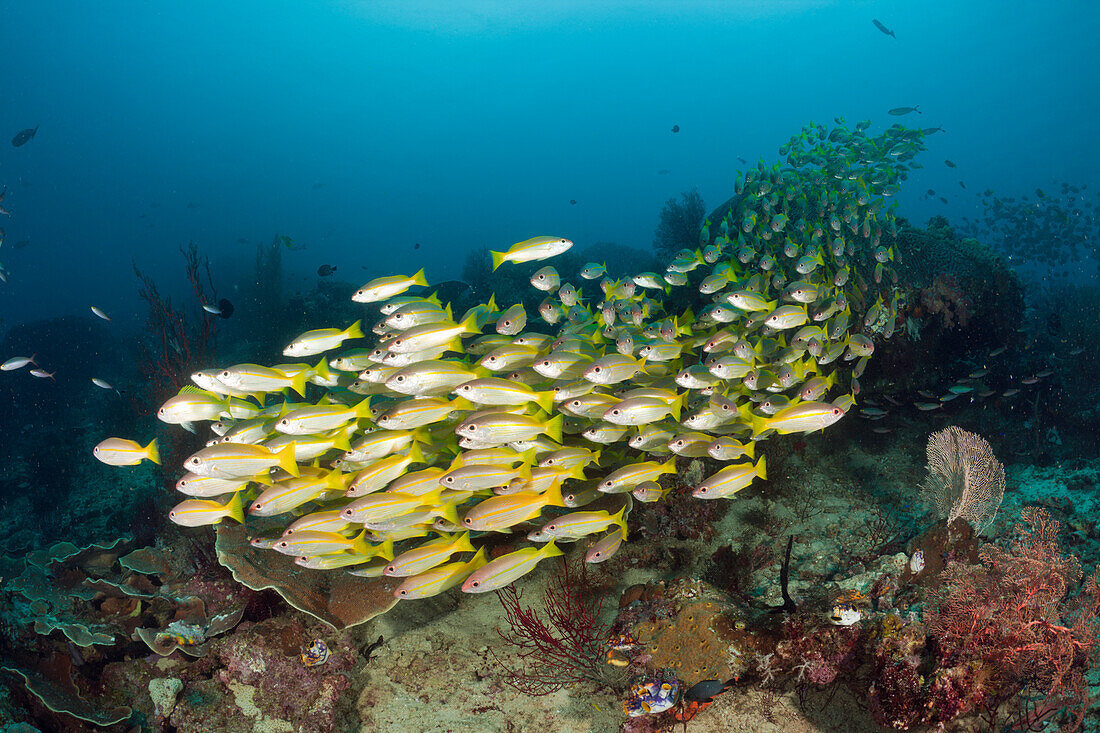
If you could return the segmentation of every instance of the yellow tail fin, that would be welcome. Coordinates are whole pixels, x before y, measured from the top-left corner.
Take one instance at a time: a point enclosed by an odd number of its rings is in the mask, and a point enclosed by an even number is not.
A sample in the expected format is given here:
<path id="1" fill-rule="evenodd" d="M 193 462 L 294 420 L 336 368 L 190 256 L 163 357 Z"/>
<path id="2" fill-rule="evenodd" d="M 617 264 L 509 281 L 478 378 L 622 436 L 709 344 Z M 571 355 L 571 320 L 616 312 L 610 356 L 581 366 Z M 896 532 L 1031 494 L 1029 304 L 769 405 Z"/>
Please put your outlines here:
<path id="1" fill-rule="evenodd" d="M 225 506 L 226 515 L 242 525 L 244 522 L 243 499 L 242 495 L 246 492 L 237 491 Z"/>
<path id="2" fill-rule="evenodd" d="M 474 551 L 476 549 L 470 539 L 470 532 L 466 531 L 459 537 L 454 546 L 454 552 Z"/>
<path id="3" fill-rule="evenodd" d="M 499 268 L 504 261 L 505 253 L 493 251 L 491 251 L 492 265 L 492 270 L 494 271 Z"/>
<path id="4" fill-rule="evenodd" d="M 540 559 L 564 555 L 564 552 L 557 547 L 555 541 L 551 540 L 543 549 L 539 551 Z"/>
<path id="5" fill-rule="evenodd" d="M 158 444 L 156 439 L 153 439 L 143 450 L 146 458 L 156 464 L 160 465 L 160 456 Z"/>
<path id="6" fill-rule="evenodd" d="M 393 538 L 388 538 L 379 546 L 371 546 L 371 554 L 389 561 L 394 560 L 393 543 Z"/>
<path id="7" fill-rule="evenodd" d="M 290 388 L 300 396 L 305 397 L 306 385 L 309 370 L 303 369 L 290 378 Z"/>
<path id="8" fill-rule="evenodd" d="M 553 404 L 555 393 L 551 391 L 547 391 L 545 392 L 536 392 L 536 402 L 542 410 L 548 413 L 552 412 Z"/>
<path id="9" fill-rule="evenodd" d="M 552 440 L 559 444 L 562 444 L 563 425 L 564 415 L 559 413 L 545 423 L 544 428 L 544 433 Z"/>
<path id="10" fill-rule="evenodd" d="M 374 554 L 374 548 L 367 538 L 367 530 L 364 529 L 360 534 L 353 538 L 349 549 L 356 554 L 369 556 Z"/>
<path id="11" fill-rule="evenodd" d="M 423 286 L 427 286 L 428 284 L 425 273 L 423 268 L 418 271 L 412 276 L 412 280 L 413 284 Z"/>
<path id="12" fill-rule="evenodd" d="M 301 474 L 295 459 L 295 445 L 291 443 L 275 454 L 278 461 L 277 465 L 292 476 L 297 477 Z"/>
<path id="13" fill-rule="evenodd" d="M 480 334 L 482 329 L 478 326 L 476 314 L 472 314 L 459 324 L 464 332 L 462 333 L 469 335 Z"/>
<path id="14" fill-rule="evenodd" d="M 343 332 L 348 339 L 363 338 L 364 334 L 361 327 L 361 320 L 357 320 Z"/>
<path id="15" fill-rule="evenodd" d="M 755 471 L 758 477 L 762 479 L 767 479 L 766 470 L 766 456 L 762 454 L 757 462 L 755 467 Z"/>

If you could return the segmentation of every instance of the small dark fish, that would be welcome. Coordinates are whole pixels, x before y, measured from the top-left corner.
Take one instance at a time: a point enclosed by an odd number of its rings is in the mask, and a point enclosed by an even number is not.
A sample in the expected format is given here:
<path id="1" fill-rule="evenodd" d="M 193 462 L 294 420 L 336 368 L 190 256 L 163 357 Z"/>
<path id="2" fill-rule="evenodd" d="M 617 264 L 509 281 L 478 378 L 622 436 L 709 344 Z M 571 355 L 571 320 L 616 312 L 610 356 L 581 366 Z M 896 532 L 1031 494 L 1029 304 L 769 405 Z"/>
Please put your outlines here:
<path id="1" fill-rule="evenodd" d="M 958 182 L 961 188 L 966 189 L 964 182 L 960 181 Z"/>
<path id="2" fill-rule="evenodd" d="M 317 190 L 322 188 L 326 185 L 325 184 L 324 182 L 315 182 L 312 186 L 313 190 Z"/>
<path id="3" fill-rule="evenodd" d="M 715 679 L 704 680 L 695 684 L 684 693 L 684 699 L 691 702 L 708 702 L 713 698 L 729 689 L 736 681 L 736 677 L 725 682 Z"/>
<path id="4" fill-rule="evenodd" d="M 22 249 L 30 244 L 30 238 L 25 238 L 18 241 L 14 245 L 14 249 Z"/>
<path id="5" fill-rule="evenodd" d="M 415 242 L 413 249 L 416 250 L 420 248 L 420 244 L 418 241 L 416 244 Z"/>
<path id="6" fill-rule="evenodd" d="M 185 206 L 189 209 L 196 209 L 200 207 L 200 204 L 196 202 L 190 202 Z"/>
<path id="7" fill-rule="evenodd" d="M 237 238 L 236 242 L 240 244 L 248 244 L 249 240 L 248 239 L 243 237 L 238 237 L 240 238 Z"/>
<path id="8" fill-rule="evenodd" d="M 875 27 L 883 33 L 892 37 L 896 39 L 896 35 L 893 31 L 889 29 L 877 19 L 873 19 L 872 22 Z"/>
<path id="9" fill-rule="evenodd" d="M 948 204 L 948 200 L 945 198 L 941 196 L 939 199 L 943 204 Z"/>
<path id="10" fill-rule="evenodd" d="M 675 124 L 671 129 L 672 134 L 673 133 L 677 133 L 681 130 L 678 124 Z"/>
<path id="11" fill-rule="evenodd" d="M 740 163 L 743 164 L 747 164 L 747 160 L 742 157 L 738 156 L 737 158 Z"/>
<path id="12" fill-rule="evenodd" d="M 218 315 L 225 320 L 231 317 L 235 309 L 232 303 L 227 299 L 224 298 L 219 301 L 218 306 L 220 311 Z"/>
<path id="13" fill-rule="evenodd" d="M 568 202 L 572 205 L 576 205 L 577 203 L 578 202 L 574 199 L 572 199 Z"/>
<path id="14" fill-rule="evenodd" d="M 952 168 L 956 168 L 957 166 L 956 165 L 953 161 L 949 160 L 945 160 L 944 162 L 947 167 Z"/>
<path id="15" fill-rule="evenodd" d="M 28 128 L 21 131 L 14 136 L 11 141 L 13 146 L 18 147 L 22 146 L 35 136 L 38 129 L 38 125 L 34 128 Z"/>
<path id="16" fill-rule="evenodd" d="M 323 264 L 318 268 L 317 272 L 318 276 L 323 277 L 327 277 L 332 275 L 336 271 L 337 267 L 331 265 Z"/>
<path id="17" fill-rule="evenodd" d="M 901 116 L 909 114 L 916 111 L 918 114 L 922 114 L 916 105 L 912 107 L 901 107 L 890 109 L 887 113 L 894 116 Z"/>
<path id="18" fill-rule="evenodd" d="M 930 135 L 944 130 L 943 128 L 938 126 L 939 127 L 925 128 L 920 129 L 923 135 Z"/>
<path id="19" fill-rule="evenodd" d="M 662 169 L 657 172 L 658 175 L 667 175 L 671 172 L 667 169 Z"/>

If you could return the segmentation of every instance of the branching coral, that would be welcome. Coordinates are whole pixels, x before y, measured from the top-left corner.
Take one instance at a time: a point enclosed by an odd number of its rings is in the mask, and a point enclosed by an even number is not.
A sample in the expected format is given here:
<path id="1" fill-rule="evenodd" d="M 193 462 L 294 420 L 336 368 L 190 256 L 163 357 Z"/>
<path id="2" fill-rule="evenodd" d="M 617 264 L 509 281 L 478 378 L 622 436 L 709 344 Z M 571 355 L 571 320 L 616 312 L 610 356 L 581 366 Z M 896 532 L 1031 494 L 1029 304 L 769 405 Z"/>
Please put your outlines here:
<path id="1" fill-rule="evenodd" d="M 1079 719 L 1087 699 L 1084 671 L 1098 660 L 1100 589 L 1096 576 L 1089 578 L 1076 598 L 1067 596 L 1081 578 L 1080 564 L 1074 556 L 1064 554 L 1057 541 L 1059 525 L 1043 510 L 1026 510 L 1008 551 L 989 544 L 981 549 L 979 565 L 952 564 L 941 576 L 942 584 L 929 591 L 924 622 L 940 648 L 942 665 L 955 667 L 977 663 L 997 672 L 1001 688 L 998 700 L 1021 694 L 1044 700 L 1037 708 L 1047 710 L 1071 709 Z"/>
<path id="2" fill-rule="evenodd" d="M 588 571 L 583 564 L 570 565 L 567 561 L 550 582 L 543 595 L 544 615 L 540 615 L 534 608 L 521 604 L 521 592 L 513 585 L 498 591 L 497 595 L 504 609 L 509 626 L 509 631 L 498 632 L 507 645 L 500 653 L 490 649 L 490 653 L 505 670 L 504 681 L 522 692 L 534 695 L 549 694 L 573 683 L 590 683 L 600 687 L 616 688 L 624 681 L 616 668 L 608 665 L 605 646 L 610 626 L 601 621 L 602 596 L 593 590 Z M 518 667 L 509 661 L 510 651 L 518 657 Z"/>

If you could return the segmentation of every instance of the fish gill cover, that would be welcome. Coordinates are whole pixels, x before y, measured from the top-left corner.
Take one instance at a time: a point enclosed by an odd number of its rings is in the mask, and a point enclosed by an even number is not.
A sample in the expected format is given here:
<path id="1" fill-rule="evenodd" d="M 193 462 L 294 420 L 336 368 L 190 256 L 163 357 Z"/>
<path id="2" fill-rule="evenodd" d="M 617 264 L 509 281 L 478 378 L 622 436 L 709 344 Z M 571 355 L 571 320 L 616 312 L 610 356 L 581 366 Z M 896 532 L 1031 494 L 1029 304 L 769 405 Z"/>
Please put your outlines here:
<path id="1" fill-rule="evenodd" d="M 923 145 L 923 131 L 896 124 L 872 137 L 865 121 L 852 127 L 809 124 L 779 149 L 787 165 L 761 163 L 736 177 L 735 197 L 701 228 L 699 248 L 677 252 L 664 273 L 640 273 L 617 281 L 590 271 L 561 275 L 550 265 L 534 273 L 531 285 L 547 293 L 530 328 L 525 308 L 489 300 L 458 315 L 430 292 L 410 297 L 409 289 L 427 284 L 422 273 L 376 278 L 349 296 L 358 303 L 381 303 L 373 346 L 348 350 L 342 347 L 365 336 L 360 323 L 305 332 L 283 352 L 310 361 L 204 369 L 157 413 L 161 420 L 197 430 L 196 423 L 210 422 L 208 446 L 184 460 L 177 489 L 189 496 L 170 511 L 171 520 L 189 526 L 216 524 L 226 518 L 245 524 L 255 549 L 289 555 L 308 571 L 396 577 L 396 598 L 428 597 L 460 584 L 465 592 L 482 592 L 506 586 L 561 550 L 555 544 L 588 537 L 596 540 L 586 558 L 594 563 L 610 557 L 626 537 L 626 520 L 633 501 L 660 501 L 660 476 L 675 473 L 677 457 L 708 457 L 725 464 L 693 489 L 699 499 L 727 499 L 766 474 L 766 460 L 754 444 L 773 435 L 820 431 L 845 416 L 859 393 L 859 378 L 878 341 L 893 334 L 900 296 L 893 264 L 899 256 L 891 198 Z M 493 268 L 551 258 L 573 246 L 568 238 L 543 235 L 493 254 Z M 158 459 L 156 445 L 114 438 L 102 443 L 96 457 L 116 466 Z M 530 546 L 487 560 L 495 537 L 524 533 Z"/>

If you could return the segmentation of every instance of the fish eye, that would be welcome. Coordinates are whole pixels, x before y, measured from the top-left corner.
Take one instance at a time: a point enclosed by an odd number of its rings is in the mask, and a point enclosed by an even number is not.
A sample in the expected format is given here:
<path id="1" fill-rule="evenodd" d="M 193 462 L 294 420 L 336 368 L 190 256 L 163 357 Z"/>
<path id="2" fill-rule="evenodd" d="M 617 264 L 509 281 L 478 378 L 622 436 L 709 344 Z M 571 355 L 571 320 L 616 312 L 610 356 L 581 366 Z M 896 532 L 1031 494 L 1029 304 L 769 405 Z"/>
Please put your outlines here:
<path id="1" fill-rule="evenodd" d="M 200 459 L 196 457 L 192 457 L 194 458 L 189 459 L 188 463 L 192 465 L 199 465 L 200 461 Z"/>
<path id="2" fill-rule="evenodd" d="M 464 518 L 463 522 L 468 525 L 472 525 L 472 519 L 468 517 Z"/>
<path id="3" fill-rule="evenodd" d="M 475 581 L 471 583 L 471 587 L 475 587 L 475 588 L 480 586 L 480 582 L 479 581 Z"/>
<path id="4" fill-rule="evenodd" d="M 174 511 L 170 511 L 169 514 L 170 518 L 176 516 L 176 512 Z"/>
<path id="5" fill-rule="evenodd" d="M 597 366 L 593 368 L 593 372 L 595 373 L 599 373 L 601 370 L 601 368 Z"/>
<path id="6" fill-rule="evenodd" d="M 395 381 L 400 382 L 404 381 L 405 377 L 403 375 L 399 375 L 395 377 Z"/>
<path id="7" fill-rule="evenodd" d="M 407 590 L 400 590 L 399 593 L 402 596 L 407 596 L 408 592 Z"/>

